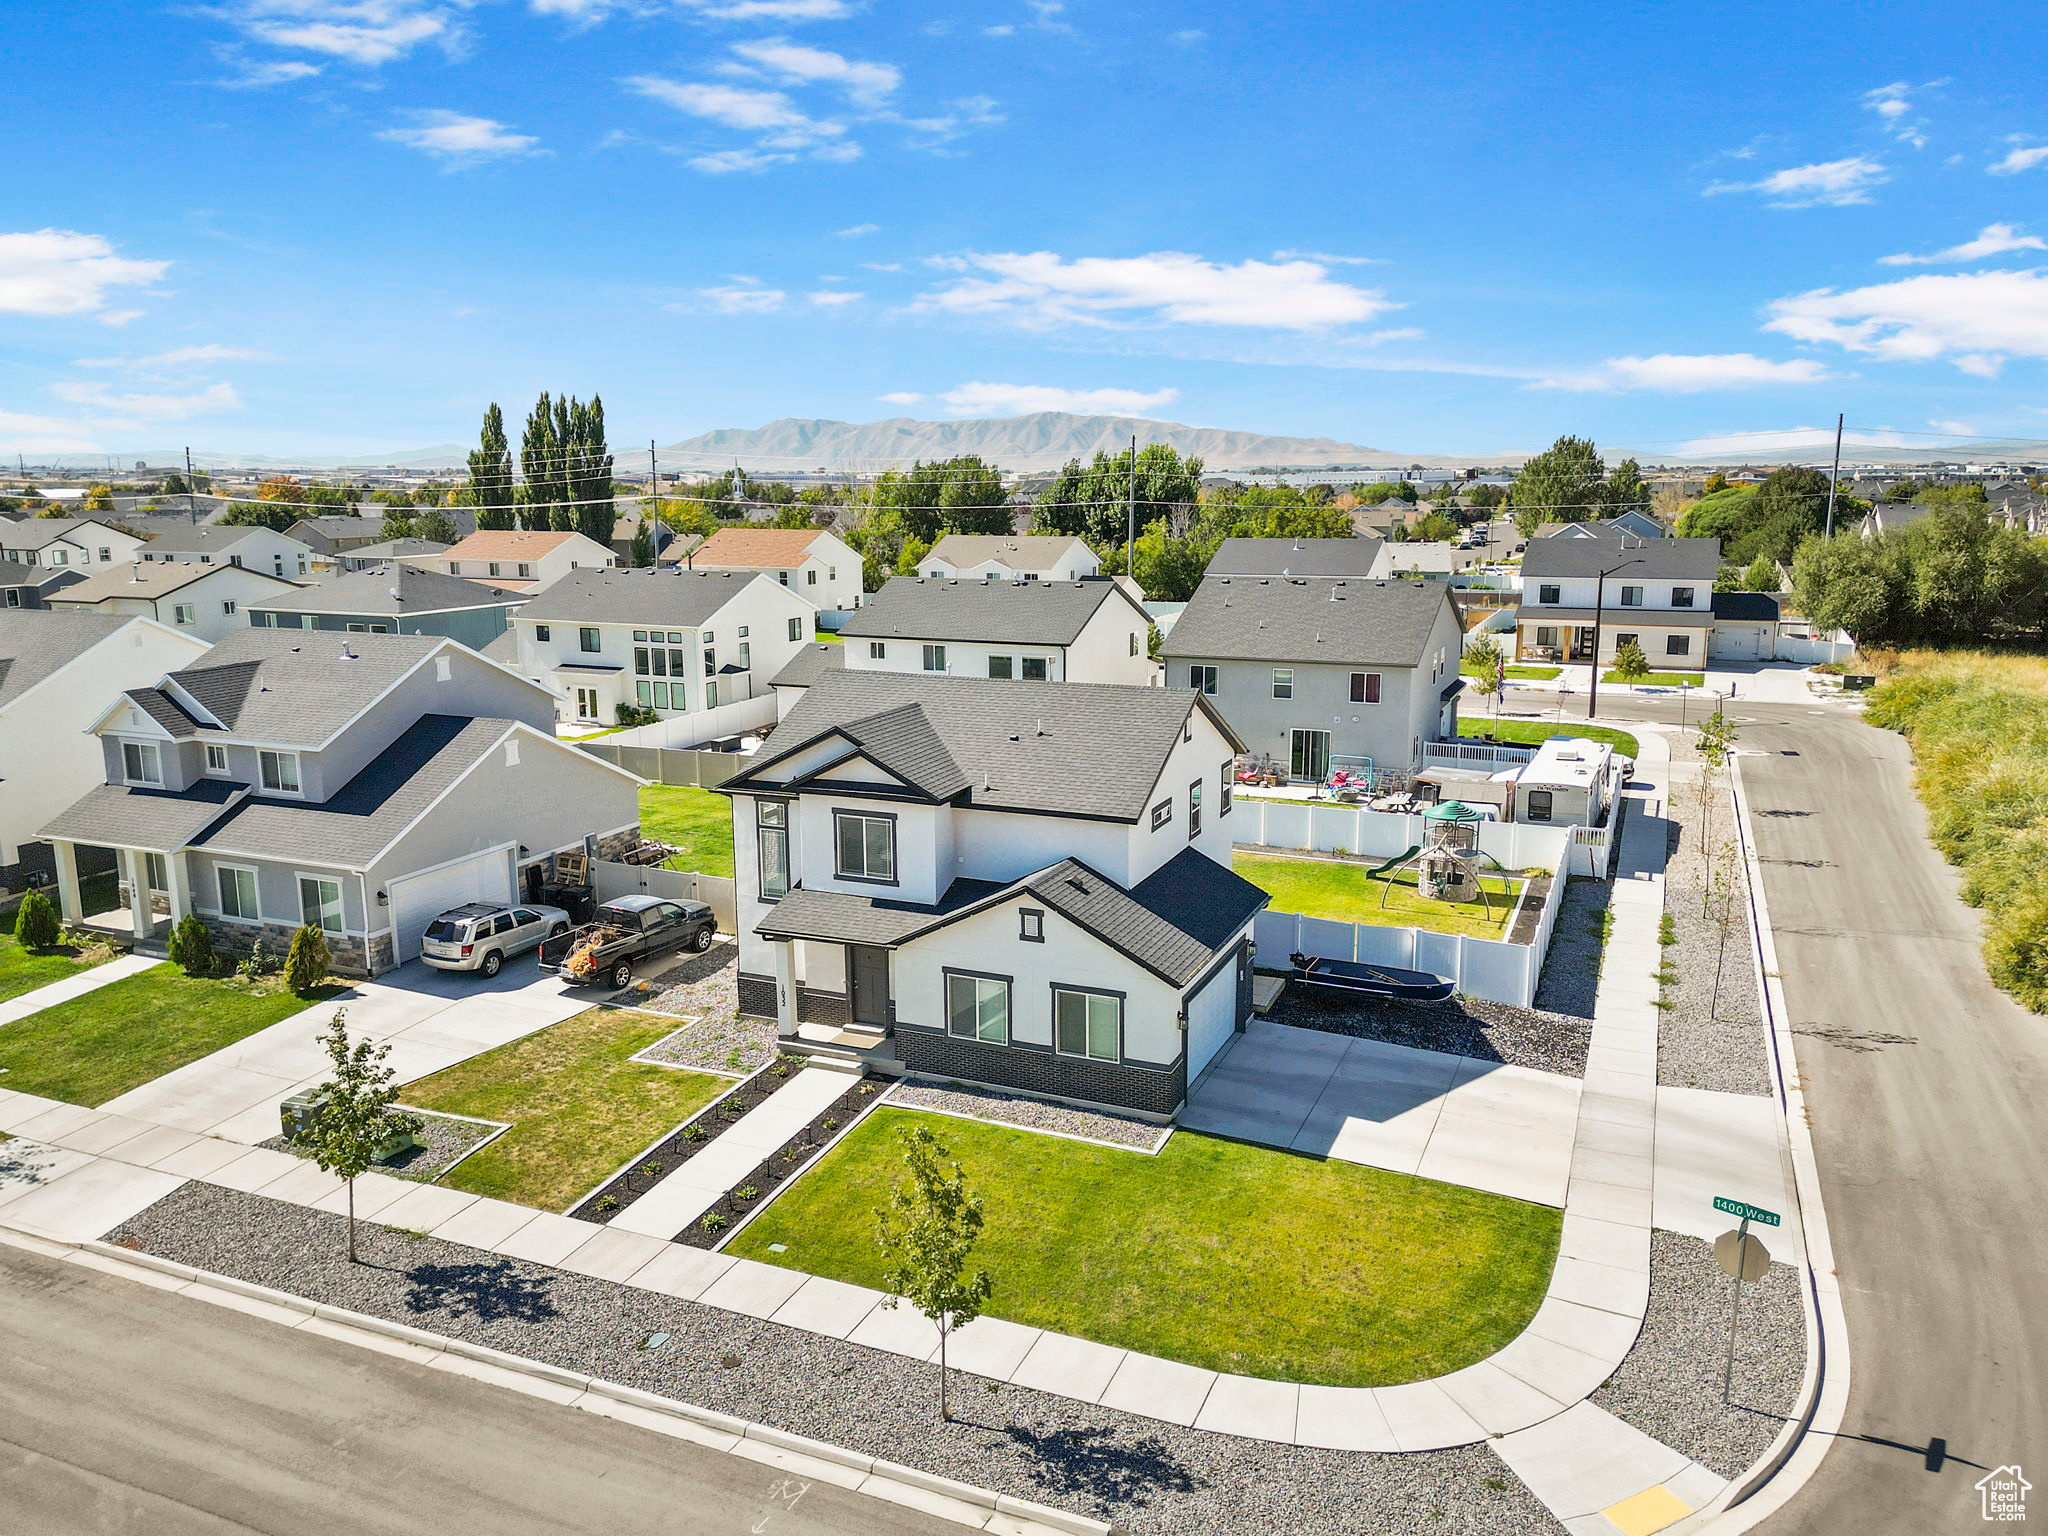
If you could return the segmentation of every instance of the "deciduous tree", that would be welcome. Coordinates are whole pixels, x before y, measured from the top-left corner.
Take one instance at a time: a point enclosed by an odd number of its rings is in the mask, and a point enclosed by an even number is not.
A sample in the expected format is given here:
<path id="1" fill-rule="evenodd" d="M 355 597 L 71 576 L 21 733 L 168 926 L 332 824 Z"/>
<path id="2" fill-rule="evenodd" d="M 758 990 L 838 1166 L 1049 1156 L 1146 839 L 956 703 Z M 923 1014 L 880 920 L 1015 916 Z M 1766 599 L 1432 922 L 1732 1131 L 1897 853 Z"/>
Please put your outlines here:
<path id="1" fill-rule="evenodd" d="M 365 1039 L 350 1042 L 343 1012 L 338 1010 L 318 1042 L 329 1055 L 333 1075 L 316 1090 L 322 1101 L 297 1143 L 322 1170 L 343 1179 L 347 1193 L 347 1262 L 357 1263 L 353 1186 L 355 1179 L 372 1166 L 378 1154 L 393 1137 L 419 1131 L 419 1117 L 394 1108 L 398 1093 L 395 1070 L 384 1063 L 391 1047 Z"/>
<path id="2" fill-rule="evenodd" d="M 924 1126 L 907 1126 L 902 1131 L 907 1182 L 891 1193 L 888 1206 L 876 1210 L 877 1242 L 887 1263 L 888 1308 L 907 1300 L 937 1327 L 941 1418 L 950 1421 L 948 1343 L 951 1332 L 978 1318 L 994 1286 L 986 1270 L 967 1271 L 967 1262 L 983 1226 L 982 1202 L 968 1190 L 960 1165 L 949 1161 L 945 1145 Z"/>

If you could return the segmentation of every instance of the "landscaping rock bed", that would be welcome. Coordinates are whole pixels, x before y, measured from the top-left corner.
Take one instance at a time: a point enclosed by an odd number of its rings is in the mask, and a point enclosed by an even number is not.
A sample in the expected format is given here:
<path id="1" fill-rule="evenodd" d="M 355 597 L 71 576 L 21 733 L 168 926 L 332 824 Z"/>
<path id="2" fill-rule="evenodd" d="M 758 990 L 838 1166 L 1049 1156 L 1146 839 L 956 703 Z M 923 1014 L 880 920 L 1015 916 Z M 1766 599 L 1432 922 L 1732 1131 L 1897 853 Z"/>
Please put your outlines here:
<path id="1" fill-rule="evenodd" d="M 1362 1002 L 1290 985 L 1268 1017 L 1282 1024 L 1371 1039 L 1578 1077 L 1584 1076 L 1591 1030 L 1590 1020 L 1476 999 L 1455 997 L 1441 1004 L 1395 1001 L 1384 1004 Z"/>
<path id="2" fill-rule="evenodd" d="M 750 1073 L 769 1063 L 777 1053 L 774 1022 L 744 1019 L 738 1015 L 737 971 L 738 945 L 723 941 L 701 955 L 687 955 L 679 965 L 646 983 L 646 992 L 630 989 L 610 1000 L 621 1005 L 695 1019 L 693 1023 L 644 1051 L 641 1058 L 693 1069 L 739 1075 Z"/>
<path id="3" fill-rule="evenodd" d="M 1117 1522 L 1130 1536 L 1271 1536 L 1279 1531 L 1351 1536 L 1414 1530 L 1469 1536 L 1555 1536 L 1562 1527 L 1484 1444 L 1413 1455 L 1376 1455 L 1287 1447 L 1187 1429 L 1034 1391 L 958 1377 L 953 1425 L 938 1420 L 933 1366 L 677 1299 L 364 1225 L 361 1264 L 346 1263 L 340 1217 L 196 1183 L 184 1186 L 112 1233 L 110 1238 L 180 1262 L 665 1395 L 997 1490 Z M 640 1346 L 654 1332 L 669 1335 L 659 1350 Z"/>
<path id="4" fill-rule="evenodd" d="M 1722 1391 L 1734 1283 L 1714 1260 L 1711 1245 L 1695 1237 L 1659 1230 L 1652 1234 L 1650 1301 L 1643 1329 L 1626 1360 L 1591 1400 L 1627 1422 L 1725 1477 L 1737 1476 L 1763 1454 L 1793 1411 L 1805 1365 L 1805 1324 L 1799 1272 L 1787 1263 L 1773 1263 L 1761 1281 L 1744 1286 L 1732 1405 L 1723 1402 Z"/>
<path id="5" fill-rule="evenodd" d="M 503 1123 L 475 1120 L 414 1109 L 407 1109 L 422 1122 L 418 1135 L 424 1146 L 387 1164 L 376 1165 L 375 1172 L 422 1182 L 433 1182 L 458 1162 L 507 1128 Z M 263 1148 L 305 1157 L 304 1151 L 282 1134 L 260 1144 Z"/>
<path id="6" fill-rule="evenodd" d="M 1049 1132 L 1151 1152 L 1163 1144 L 1172 1127 L 1123 1116 L 1086 1110 L 1050 1101 L 959 1083 L 933 1083 L 904 1080 L 886 1095 L 888 1103 L 902 1107 L 930 1110 L 1004 1125 Z"/>
<path id="7" fill-rule="evenodd" d="M 708 1250 L 725 1242 L 751 1213 L 768 1203 L 781 1186 L 809 1166 L 811 1159 L 831 1140 L 882 1099 L 884 1079 L 870 1073 L 849 1081 L 847 1090 L 725 1192 L 713 1206 L 672 1240 Z"/>
<path id="8" fill-rule="evenodd" d="M 1572 876 L 1561 903 L 1534 1002 L 1539 1011 L 1590 1021 L 1594 1013 L 1595 1000 L 1605 944 L 1606 920 L 1613 889 L 1612 881 Z"/>

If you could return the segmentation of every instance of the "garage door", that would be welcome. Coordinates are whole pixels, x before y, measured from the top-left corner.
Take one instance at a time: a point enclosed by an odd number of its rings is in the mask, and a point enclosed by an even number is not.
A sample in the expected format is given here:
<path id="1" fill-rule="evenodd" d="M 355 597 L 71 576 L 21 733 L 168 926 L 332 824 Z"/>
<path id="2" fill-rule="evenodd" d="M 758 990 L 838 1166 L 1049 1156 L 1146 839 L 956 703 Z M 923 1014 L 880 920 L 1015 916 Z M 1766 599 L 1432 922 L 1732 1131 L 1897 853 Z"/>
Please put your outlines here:
<path id="1" fill-rule="evenodd" d="M 1755 660 L 1759 655 L 1759 629 L 1753 625 L 1722 625 L 1715 628 L 1711 653 L 1715 658 Z"/>
<path id="2" fill-rule="evenodd" d="M 510 902 L 516 899 L 511 848 L 505 847 L 474 855 L 427 872 L 389 882 L 390 908 L 393 915 L 398 961 L 404 963 L 418 956 L 424 928 L 442 911 L 469 902 Z"/>
<path id="3" fill-rule="evenodd" d="M 1230 1040 L 1235 1030 L 1237 1007 L 1237 967 L 1232 964 L 1223 967 L 1190 1003 L 1187 1031 L 1187 1077 L 1190 1085 Z"/>

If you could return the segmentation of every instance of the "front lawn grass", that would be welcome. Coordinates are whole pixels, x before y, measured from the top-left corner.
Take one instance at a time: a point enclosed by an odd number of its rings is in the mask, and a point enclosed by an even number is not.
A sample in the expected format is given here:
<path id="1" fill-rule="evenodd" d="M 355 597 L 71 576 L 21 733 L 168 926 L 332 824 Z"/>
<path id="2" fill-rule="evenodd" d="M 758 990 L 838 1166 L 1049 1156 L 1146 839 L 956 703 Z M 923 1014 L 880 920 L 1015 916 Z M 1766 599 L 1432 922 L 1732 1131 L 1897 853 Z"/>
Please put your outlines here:
<path id="1" fill-rule="evenodd" d="M 1509 664 L 1504 669 L 1503 676 L 1509 680 L 1532 681 L 1553 680 L 1561 674 L 1562 668 L 1558 666 L 1519 664 Z M 1481 666 L 1475 663 L 1468 662 L 1461 664 L 1461 672 L 1466 676 L 1481 677 L 1491 675 L 1491 668 Z"/>
<path id="2" fill-rule="evenodd" d="M 1504 742 L 1538 747 L 1552 736 L 1569 736 L 1605 742 L 1620 753 L 1633 759 L 1641 757 L 1639 739 L 1631 733 L 1607 727 L 1588 725 L 1580 721 L 1514 720 L 1505 719 L 1497 721 L 1486 715 L 1461 716 L 1459 720 L 1459 736 L 1470 738 L 1491 735 Z"/>
<path id="3" fill-rule="evenodd" d="M 94 1107 L 334 996 L 342 988 L 328 985 L 302 997 L 289 992 L 276 977 L 253 983 L 231 978 L 191 978 L 166 962 L 0 1028 L 0 1063 L 7 1088 Z"/>
<path id="4" fill-rule="evenodd" d="M 974 1122 L 885 1107 L 868 1116 L 819 1164 L 775 1199 L 727 1247 L 749 1258 L 885 1290 L 885 1265 L 874 1241 L 874 1211 L 904 1179 L 900 1128 L 923 1123 L 937 1134 L 984 1202 L 985 1226 L 969 1263 L 989 1270 L 994 1284 L 990 1315 L 1225 1372 L 1337 1386 L 1387 1385 L 1433 1377 L 1485 1358 L 1519 1334 L 1545 1296 L 1562 1220 L 1554 1209 L 1405 1175 L 1178 1130 L 1156 1157 Z"/>
<path id="5" fill-rule="evenodd" d="M 1602 674 L 1602 682 L 1640 686 L 1678 687 L 1685 685 L 1697 688 L 1704 685 L 1704 673 L 1686 673 L 1652 672 L 1633 679 L 1625 679 L 1613 670 Z"/>
<path id="6" fill-rule="evenodd" d="M 457 1189 L 549 1210 L 565 1210 L 628 1160 L 728 1087 L 730 1080 L 711 1074 L 630 1061 L 630 1057 L 680 1027 L 674 1018 L 620 1009 L 594 1008 L 406 1086 L 400 1097 L 405 1106 L 510 1123 L 511 1128 L 457 1165 L 438 1181 Z"/>
<path id="7" fill-rule="evenodd" d="M 32 952 L 23 947 L 10 934 L 0 933 L 0 1001 L 5 1001 L 92 967 L 102 960 L 82 958 L 79 951 L 70 945 L 58 945 L 43 953 Z"/>
<path id="8" fill-rule="evenodd" d="M 731 878 L 734 874 L 730 799 L 712 791 L 692 786 L 648 785 L 639 792 L 642 836 L 679 847 L 679 866 L 702 874 Z"/>
<path id="9" fill-rule="evenodd" d="M 1448 903 L 1424 897 L 1416 889 L 1417 872 L 1411 868 L 1398 869 L 1390 876 L 1366 877 L 1371 865 L 1350 860 L 1299 858 L 1236 852 L 1231 860 L 1236 873 L 1270 893 L 1273 910 L 1351 923 L 1417 928 L 1487 939 L 1504 939 L 1524 880 L 1482 873 L 1479 881 L 1491 900 L 1491 913 L 1483 903 Z"/>

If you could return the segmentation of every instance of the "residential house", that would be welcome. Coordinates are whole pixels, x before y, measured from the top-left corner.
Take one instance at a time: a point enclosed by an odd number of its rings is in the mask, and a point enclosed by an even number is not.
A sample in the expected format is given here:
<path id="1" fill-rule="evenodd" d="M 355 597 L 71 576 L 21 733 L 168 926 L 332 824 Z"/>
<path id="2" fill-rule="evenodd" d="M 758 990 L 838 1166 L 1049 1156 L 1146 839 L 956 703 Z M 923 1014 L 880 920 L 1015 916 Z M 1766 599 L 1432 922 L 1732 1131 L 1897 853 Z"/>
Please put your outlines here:
<path id="1" fill-rule="evenodd" d="M 738 526 L 719 529 L 687 555 L 685 563 L 690 570 L 764 574 L 819 609 L 850 613 L 863 604 L 862 558 L 836 534 L 827 530 Z"/>
<path id="2" fill-rule="evenodd" d="M 1327 538 L 1235 537 L 1222 540 L 1204 570 L 1207 576 L 1305 576 L 1367 579 L 1384 575 L 1388 553 L 1399 548 L 1375 537 Z"/>
<path id="3" fill-rule="evenodd" d="M 912 1074 L 992 1085 L 1166 1118 L 1249 1016 L 1253 922 L 1267 895 L 1231 871 L 1232 760 L 1242 746 L 1206 700 L 1190 691 L 847 670 L 822 678 L 778 728 L 770 746 L 719 788 L 733 798 L 740 937 L 740 1011 L 776 1020 L 781 1036 L 896 1059 Z"/>
<path id="4" fill-rule="evenodd" d="M 1158 671 L 1148 652 L 1150 617 L 1119 581 L 1098 577 L 1072 582 L 896 577 L 841 627 L 847 670 L 910 671 L 1015 680 L 1150 684 Z"/>
<path id="5" fill-rule="evenodd" d="M 91 724 L 124 689 L 151 683 L 167 670 L 189 664 L 206 652 L 206 642 L 148 619 L 114 614 L 0 610 L 0 892 L 19 891 L 33 878 L 55 878 L 54 852 L 37 838 L 39 827 L 103 778 L 101 748 L 89 732 Z"/>
<path id="6" fill-rule="evenodd" d="M 1488 546 L 1469 547 L 1448 541 L 1404 540 L 1385 543 L 1380 558 L 1381 575 L 1445 580 L 1470 573 L 1496 558 Z"/>
<path id="7" fill-rule="evenodd" d="M 329 560 L 337 560 L 348 552 L 382 541 L 381 518 L 351 515 L 302 516 L 286 531 L 289 536 L 308 546 L 316 555 Z"/>
<path id="8" fill-rule="evenodd" d="M 250 604 L 248 622 L 255 627 L 446 636 L 479 651 L 507 631 L 510 617 L 526 599 L 500 589 L 408 565 L 390 564 L 344 574 L 324 583 Z"/>
<path id="9" fill-rule="evenodd" d="M 39 609 L 47 606 L 47 599 L 56 591 L 86 579 L 86 571 L 75 568 L 47 567 L 0 559 L 0 609 Z"/>
<path id="10" fill-rule="evenodd" d="M 303 542 L 261 524 L 196 524 L 158 535 L 136 553 L 135 558 L 147 562 L 173 561 L 243 566 L 279 577 L 303 579 L 312 573 L 316 553 Z"/>
<path id="11" fill-rule="evenodd" d="M 1632 508 L 1609 520 L 1549 521 L 1539 525 L 1534 536 L 1538 538 L 1557 537 L 1592 538 L 1623 535 L 1645 539 L 1666 537 L 1666 529 L 1647 512 Z"/>
<path id="12" fill-rule="evenodd" d="M 621 565 L 617 556 L 605 546 L 576 531 L 512 530 L 479 530 L 425 562 L 448 574 L 488 584 L 507 591 L 531 593 L 544 589 L 576 570 L 611 570 Z"/>
<path id="13" fill-rule="evenodd" d="M 1861 521 L 1858 530 L 1863 537 L 1873 537 L 1881 533 L 1896 533 L 1906 527 L 1927 517 L 1934 510 L 1930 505 L 1909 501 L 1880 501 L 1875 503 Z"/>
<path id="14" fill-rule="evenodd" d="M 1595 661 L 1595 627 L 1599 628 L 1597 663 L 1608 666 L 1620 644 L 1637 641 L 1654 670 L 1699 670 L 1710 653 L 1714 621 L 1712 598 L 1720 563 L 1720 540 L 1705 538 L 1663 538 L 1647 540 L 1605 535 L 1594 538 L 1531 539 L 1522 562 L 1522 598 L 1515 617 L 1515 659 Z"/>
<path id="15" fill-rule="evenodd" d="M 99 572 L 49 596 L 51 609 L 145 616 L 211 643 L 248 626 L 248 605 L 301 590 L 296 583 L 253 567 L 185 561 L 139 561 Z"/>
<path id="16" fill-rule="evenodd" d="M 1711 602 L 1714 624 L 1707 655 L 1713 660 L 1770 660 L 1775 658 L 1781 615 L 1780 598 L 1774 593 L 1717 591 L 1712 594 Z"/>
<path id="17" fill-rule="evenodd" d="M 523 675 L 543 683 L 557 700 L 557 717 L 564 722 L 614 724 L 622 704 L 651 709 L 664 719 L 768 695 L 768 681 L 808 642 L 815 610 L 810 603 L 761 572 L 585 569 L 553 582 L 512 615 L 511 640 L 492 647 Z"/>
<path id="18" fill-rule="evenodd" d="M 246 628 L 208 654 L 99 703 L 91 721 L 105 781 L 47 820 L 41 834 L 54 845 L 64 914 L 78 917 L 77 849 L 97 846 L 118 851 L 132 928 L 145 936 L 195 911 L 222 949 L 244 953 L 257 943 L 280 958 L 300 925 L 320 926 L 340 972 L 377 974 L 416 957 L 424 928 L 440 911 L 465 902 L 531 900 L 542 870 L 560 850 L 613 854 L 638 842 L 637 779 L 555 738 L 548 692 L 442 636 L 318 634 Z"/>
<path id="19" fill-rule="evenodd" d="M 1079 537 L 1064 535 L 974 535 L 951 533 L 939 538 L 918 566 L 927 577 L 1012 581 L 1078 581 L 1100 575 L 1100 560 Z"/>
<path id="20" fill-rule="evenodd" d="M 0 526 L 0 560 L 52 569 L 90 569 L 128 563 L 145 542 L 137 536 L 100 519 L 31 517 Z"/>
<path id="21" fill-rule="evenodd" d="M 439 570 L 432 562 L 453 546 L 441 542 L 414 538 L 387 540 L 352 548 L 339 555 L 338 562 L 342 570 L 350 572 L 369 569 L 392 562 L 402 562 Z"/>
<path id="22" fill-rule="evenodd" d="M 1193 687 L 1212 703 L 1254 755 L 1283 766 L 1294 780 L 1322 783 L 1338 768 L 1406 773 L 1418 768 L 1425 743 L 1455 736 L 1463 628 L 1449 587 L 1441 582 L 1336 578 L 1208 576 L 1161 645 L 1169 687 Z"/>

